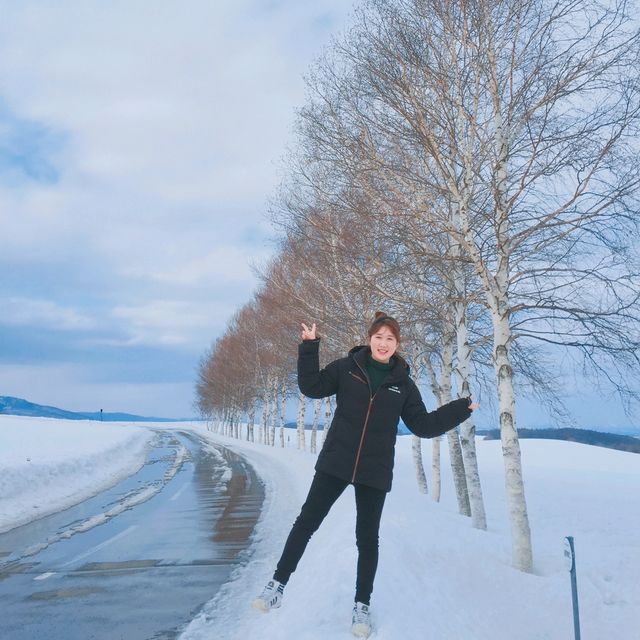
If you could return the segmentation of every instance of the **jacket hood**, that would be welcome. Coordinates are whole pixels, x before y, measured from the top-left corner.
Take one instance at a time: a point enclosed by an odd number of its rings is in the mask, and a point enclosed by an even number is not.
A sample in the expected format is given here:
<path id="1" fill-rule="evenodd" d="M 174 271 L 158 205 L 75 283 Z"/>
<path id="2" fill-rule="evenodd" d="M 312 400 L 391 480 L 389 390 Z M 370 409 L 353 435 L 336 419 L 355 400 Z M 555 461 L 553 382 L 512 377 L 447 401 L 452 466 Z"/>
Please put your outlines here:
<path id="1" fill-rule="evenodd" d="M 393 362 L 394 366 L 384 384 L 397 382 L 409 377 L 410 368 L 407 362 L 398 354 L 394 354 L 391 358 L 391 362 Z M 367 345 L 359 345 L 352 348 L 349 352 L 349 356 L 366 372 L 367 359 L 367 355 L 371 354 L 371 348 Z"/>

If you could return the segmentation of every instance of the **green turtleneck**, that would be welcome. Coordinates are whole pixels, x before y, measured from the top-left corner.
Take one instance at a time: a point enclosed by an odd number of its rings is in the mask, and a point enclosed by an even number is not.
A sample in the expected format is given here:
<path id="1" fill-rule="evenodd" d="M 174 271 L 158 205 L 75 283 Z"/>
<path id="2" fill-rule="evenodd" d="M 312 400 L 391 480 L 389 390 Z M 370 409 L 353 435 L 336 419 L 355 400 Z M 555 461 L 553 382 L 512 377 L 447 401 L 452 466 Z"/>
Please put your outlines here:
<path id="1" fill-rule="evenodd" d="M 373 395 L 389 373 L 394 367 L 394 361 L 393 356 L 388 363 L 382 363 L 375 360 L 369 352 L 367 355 L 367 365 L 366 367 L 371 387 L 371 392 Z"/>

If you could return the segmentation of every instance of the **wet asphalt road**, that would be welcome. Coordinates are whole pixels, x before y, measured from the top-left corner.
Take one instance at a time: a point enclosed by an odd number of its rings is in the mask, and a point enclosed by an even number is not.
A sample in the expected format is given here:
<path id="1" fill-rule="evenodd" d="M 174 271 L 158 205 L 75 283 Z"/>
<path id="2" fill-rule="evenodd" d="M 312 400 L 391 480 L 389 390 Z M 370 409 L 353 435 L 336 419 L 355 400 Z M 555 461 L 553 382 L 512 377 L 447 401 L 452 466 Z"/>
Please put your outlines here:
<path id="1" fill-rule="evenodd" d="M 229 578 L 231 571 L 246 558 L 247 548 L 264 499 L 263 486 L 247 462 L 223 447 L 213 448 L 188 432 L 158 431 L 144 466 L 136 474 L 108 490 L 76 506 L 0 535 L 0 639 L 5 640 L 120 640 L 172 639 Z"/>

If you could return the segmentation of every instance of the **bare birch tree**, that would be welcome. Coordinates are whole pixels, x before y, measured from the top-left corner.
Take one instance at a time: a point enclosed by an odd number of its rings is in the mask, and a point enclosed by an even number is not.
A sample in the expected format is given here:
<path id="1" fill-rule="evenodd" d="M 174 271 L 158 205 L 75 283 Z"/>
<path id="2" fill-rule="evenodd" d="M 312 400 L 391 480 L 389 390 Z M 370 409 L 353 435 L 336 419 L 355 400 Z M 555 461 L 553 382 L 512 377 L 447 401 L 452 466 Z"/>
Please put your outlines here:
<path id="1" fill-rule="evenodd" d="M 369 2 L 366 27 L 357 35 L 367 40 L 359 52 L 380 98 L 424 151 L 430 169 L 419 178 L 441 188 L 444 203 L 440 210 L 430 207 L 429 218 L 460 244 L 479 277 L 493 324 L 493 353 L 512 532 L 514 566 L 531 571 L 532 555 L 515 415 L 513 342 L 524 337 L 581 349 L 588 363 L 612 381 L 611 373 L 637 364 L 637 332 L 628 329 L 637 312 L 637 293 L 627 285 L 633 274 L 621 259 L 625 243 L 619 232 L 631 226 L 638 184 L 637 134 L 638 130 L 638 35 L 627 15 L 628 2 L 613 2 L 607 7 L 594 2 L 554 1 L 447 3 L 400 1 L 393 3 Z M 619 391 L 633 392 L 622 376 L 613 382 Z M 451 204 L 455 205 L 456 219 L 450 217 Z M 606 369 L 599 358 L 609 361 Z"/>
<path id="2" fill-rule="evenodd" d="M 600 3 L 571 1 L 461 2 L 444 3 L 434 0 L 372 0 L 364 5 L 355 28 L 316 72 L 321 104 L 324 89 L 331 87 L 331 119 L 314 137 L 342 139 L 342 148 L 325 144 L 327 162 L 341 162 L 354 145 L 368 144 L 373 164 L 364 173 L 371 187 L 380 175 L 392 176 L 380 190 L 402 195 L 406 206 L 431 233 L 447 232 L 463 259 L 474 267 L 493 326 L 493 351 L 515 567 L 531 571 L 532 551 L 515 417 L 514 369 L 515 340 L 534 339 L 581 349 L 586 362 L 628 398 L 635 392 L 622 372 L 637 365 L 637 292 L 628 285 L 634 273 L 620 257 L 633 249 L 620 233 L 632 228 L 638 182 L 637 126 L 638 122 L 638 36 L 629 19 L 627 2 Z"/>

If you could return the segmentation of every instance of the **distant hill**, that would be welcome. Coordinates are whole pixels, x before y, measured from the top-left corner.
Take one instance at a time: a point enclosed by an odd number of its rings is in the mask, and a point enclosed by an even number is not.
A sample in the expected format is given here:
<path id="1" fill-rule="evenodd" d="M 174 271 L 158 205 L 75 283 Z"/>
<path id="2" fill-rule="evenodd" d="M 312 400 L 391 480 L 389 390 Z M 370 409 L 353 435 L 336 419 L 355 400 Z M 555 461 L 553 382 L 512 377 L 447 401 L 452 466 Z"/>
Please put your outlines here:
<path id="1" fill-rule="evenodd" d="M 124 413 L 114 413 L 86 412 L 74 412 L 65 410 L 50 406 L 36 404 L 20 398 L 4 396 L 0 396 L 0 414 L 37 417 L 43 417 L 76 420 L 128 421 L 139 422 L 143 421 L 164 422 L 172 422 L 177 421 L 173 419 L 153 417 L 146 417 Z"/>
<path id="2" fill-rule="evenodd" d="M 640 439 L 631 436 L 608 433 L 591 430 L 571 428 L 550 429 L 518 429 L 518 435 L 520 439 L 549 439 L 569 441 L 631 452 L 640 453 Z M 477 435 L 484 435 L 486 440 L 493 440 L 500 439 L 500 430 L 480 431 Z"/>

